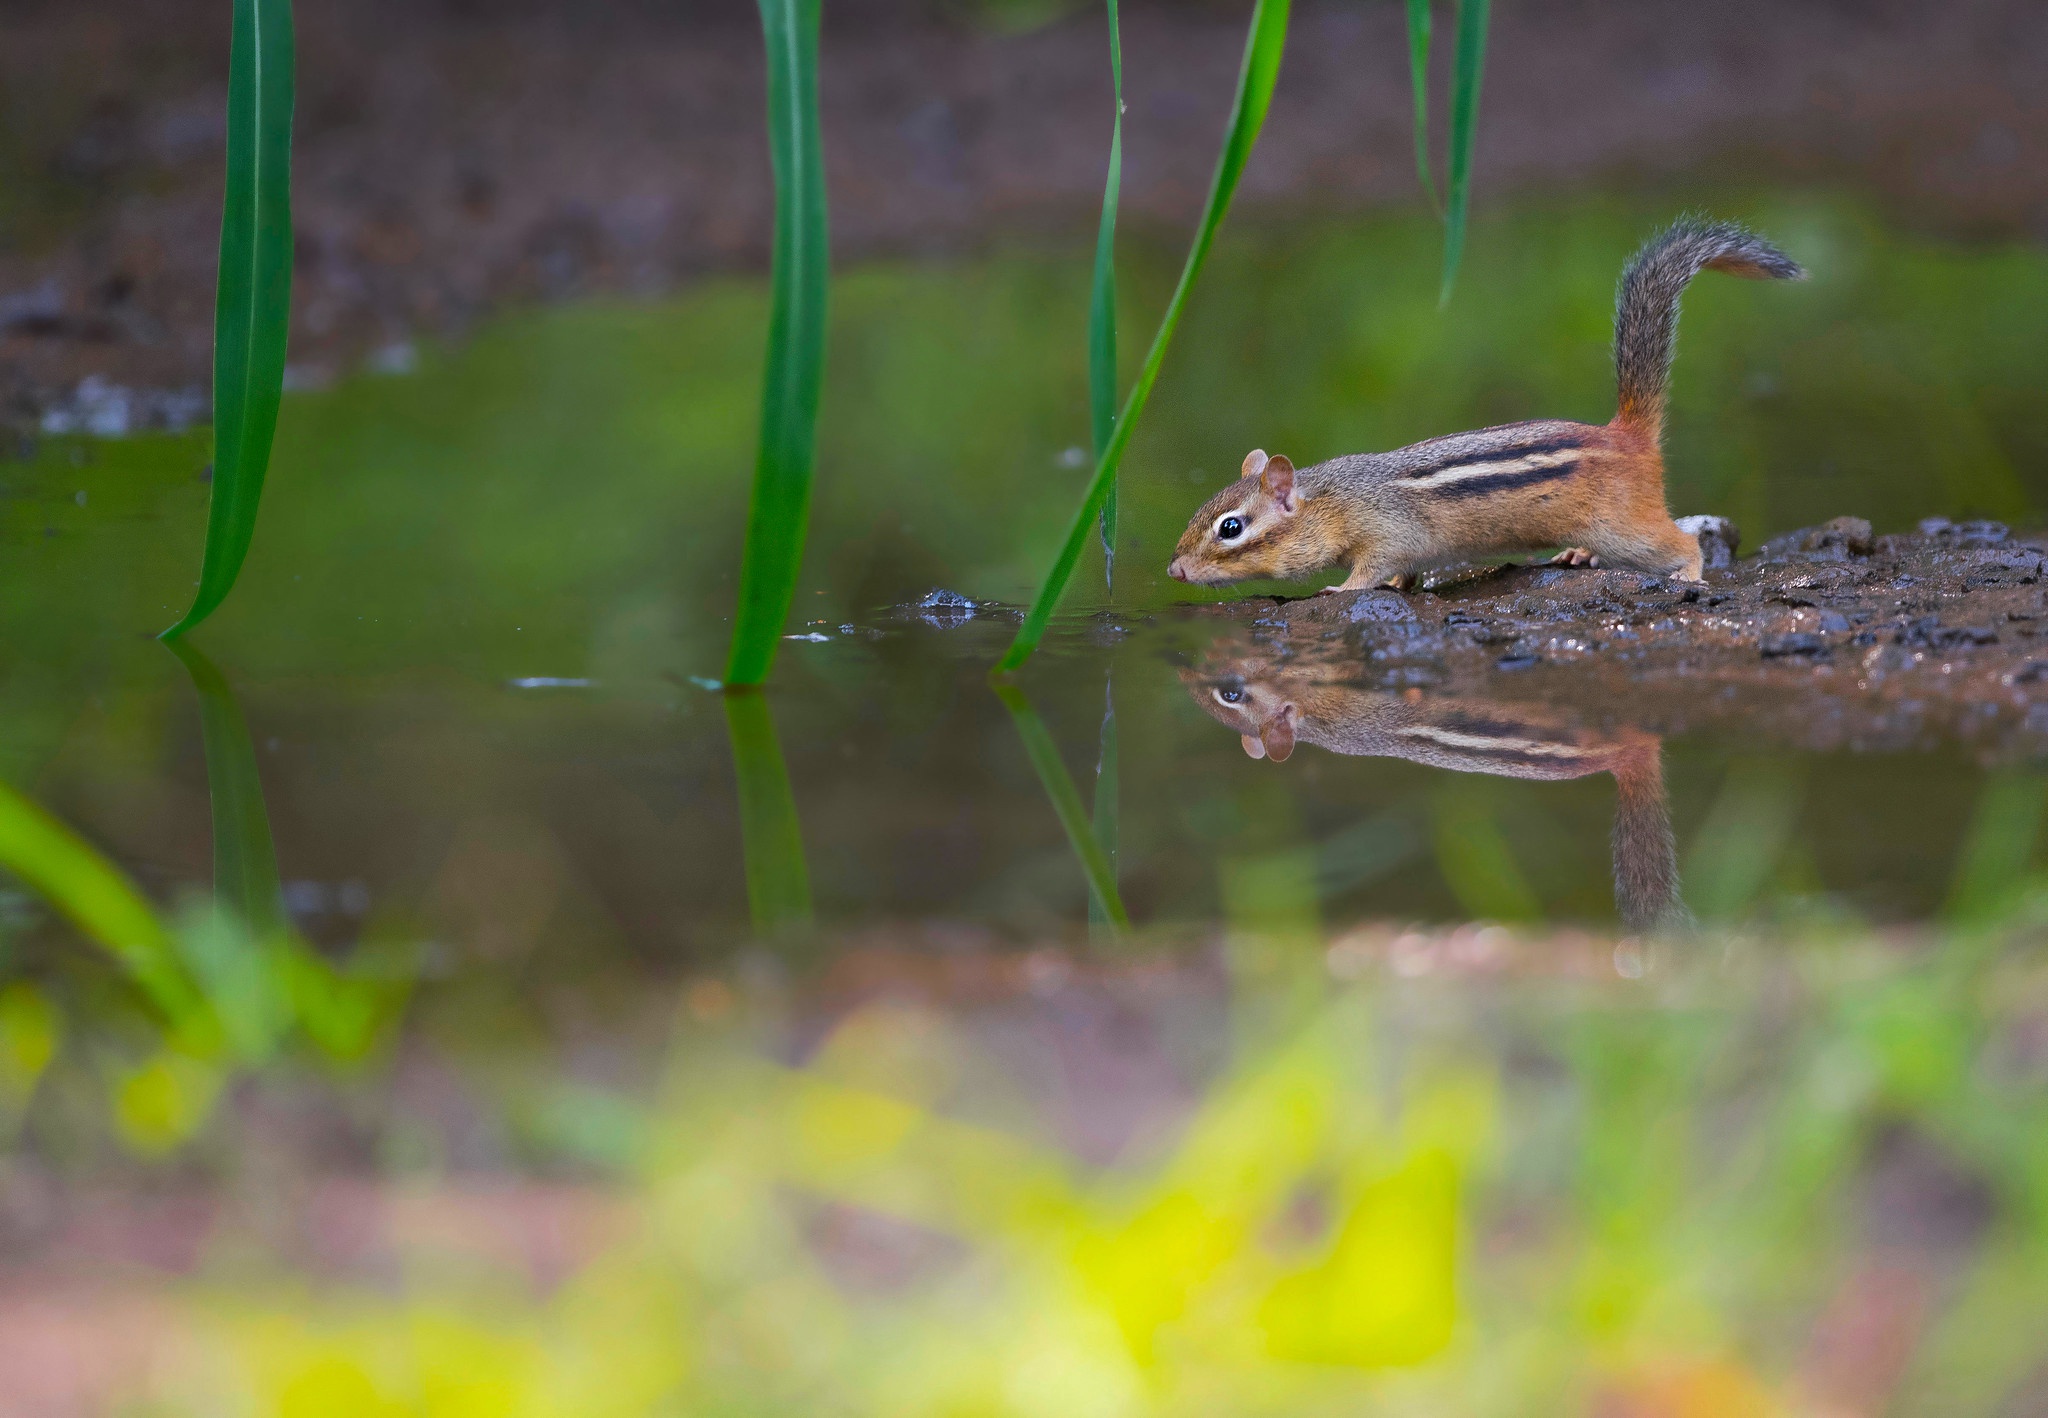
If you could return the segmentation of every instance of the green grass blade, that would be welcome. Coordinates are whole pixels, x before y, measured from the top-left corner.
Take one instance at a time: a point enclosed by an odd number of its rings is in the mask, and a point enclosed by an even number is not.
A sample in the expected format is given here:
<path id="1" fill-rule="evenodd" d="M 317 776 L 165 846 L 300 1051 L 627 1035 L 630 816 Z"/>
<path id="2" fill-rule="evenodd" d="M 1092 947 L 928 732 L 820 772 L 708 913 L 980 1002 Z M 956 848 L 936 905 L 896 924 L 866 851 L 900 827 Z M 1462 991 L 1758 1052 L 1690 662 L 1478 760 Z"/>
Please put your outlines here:
<path id="1" fill-rule="evenodd" d="M 269 943 L 288 935 L 276 855 L 252 737 L 232 691 L 214 664 L 187 641 L 177 640 L 168 646 L 185 668 L 200 699 L 201 724 L 212 816 L 215 897 L 238 916 L 256 942 Z"/>
<path id="2" fill-rule="evenodd" d="M 1469 206 L 1471 168 L 1477 132 L 1477 118 L 1490 17 L 1490 0 L 1460 0 L 1454 68 L 1445 245 L 1440 304 L 1448 304 L 1463 254 Z"/>
<path id="3" fill-rule="evenodd" d="M 1098 461 L 1105 452 L 1115 424 L 1117 387 L 1117 343 L 1114 251 L 1122 168 L 1122 74 L 1120 32 L 1117 0 L 1106 0 L 1115 113 L 1094 265 L 1089 322 L 1089 378 L 1091 413 L 1092 450 Z M 1117 522 L 1117 492 L 1114 475 L 1100 515 L 1100 530 L 1105 556 L 1105 583 L 1113 588 Z"/>
<path id="4" fill-rule="evenodd" d="M 998 682 L 993 688 L 1012 716 L 1028 757 L 1052 805 L 1087 880 L 1094 902 L 1110 926 L 1119 931 L 1128 931 L 1131 923 L 1118 893 L 1113 866 L 1094 832 L 1078 791 L 1044 723 L 1023 693 L 1013 684 Z"/>
<path id="5" fill-rule="evenodd" d="M 776 194 L 770 317 L 758 452 L 744 552 L 738 608 L 725 680 L 732 685 L 759 685 L 772 665 L 800 572 L 808 516 L 823 365 L 829 283 L 828 225 L 817 85 L 820 0 L 759 0 L 768 64 L 769 124 Z"/>
<path id="6" fill-rule="evenodd" d="M 1113 487 L 1118 463 L 1147 401 L 1191 289 L 1207 257 L 1268 111 L 1284 47 L 1291 0 L 1257 0 L 1250 24 L 1237 90 L 1223 147 L 1195 239 L 1162 321 L 1053 565 L 996 672 L 1005 674 L 1021 666 L 1036 648 L 1080 558 L 1086 539 Z"/>
<path id="7" fill-rule="evenodd" d="M 36 804 L 5 785 L 0 785 L 0 865 L 40 894 L 88 936 L 102 945 L 174 1021 L 190 1020 L 204 1009 L 180 967 L 172 937 L 148 902 L 111 862 Z"/>
<path id="8" fill-rule="evenodd" d="M 291 300 L 293 240 L 290 198 L 290 171 L 294 92 L 294 43 L 291 0 L 234 0 L 229 81 L 225 195 L 219 254 L 214 357 L 214 466 L 201 580 L 190 610 L 163 635 L 175 638 L 211 615 L 231 591 L 251 544 L 281 401 Z"/>
<path id="9" fill-rule="evenodd" d="M 754 929 L 763 936 L 809 925 L 813 914 L 800 822 L 775 727 L 766 700 L 758 691 L 741 689 L 723 695 L 737 778 L 747 888 Z"/>
<path id="10" fill-rule="evenodd" d="M 1419 181 L 1432 207 L 1441 208 L 1431 174 L 1428 135 L 1427 77 L 1432 35 L 1430 0 L 1407 0 L 1406 6 L 1414 116 L 1414 145 Z"/>
<path id="11" fill-rule="evenodd" d="M 1100 847 L 1107 866 L 1109 880 L 1114 890 L 1118 881 L 1118 859 L 1120 840 L 1119 744 L 1112 678 L 1105 677 L 1105 711 L 1101 727 L 1093 807 L 1093 827 L 1095 840 Z M 1090 927 L 1109 926 L 1109 915 L 1100 893 L 1090 892 Z"/>

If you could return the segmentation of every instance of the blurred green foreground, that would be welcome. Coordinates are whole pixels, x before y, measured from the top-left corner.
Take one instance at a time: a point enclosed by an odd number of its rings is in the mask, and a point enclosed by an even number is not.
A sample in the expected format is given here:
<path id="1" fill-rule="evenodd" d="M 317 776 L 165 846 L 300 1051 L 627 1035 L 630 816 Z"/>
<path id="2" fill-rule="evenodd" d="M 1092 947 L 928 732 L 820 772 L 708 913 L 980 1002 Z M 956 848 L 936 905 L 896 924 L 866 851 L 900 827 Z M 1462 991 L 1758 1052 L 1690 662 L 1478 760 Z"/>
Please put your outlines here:
<path id="1" fill-rule="evenodd" d="M 1825 928 L 1655 943 L 1469 926 L 1429 933 L 1367 927 L 1329 940 L 1290 927 L 1285 897 L 1248 895 L 1220 941 L 1092 959 L 1056 950 L 942 958 L 851 942 L 829 969 L 794 981 L 756 957 L 605 1019 L 608 1051 L 573 1036 L 492 1038 L 471 1001 L 422 999 L 412 1028 L 351 1066 L 272 1054 L 260 1087 L 221 1050 L 166 1049 L 157 1089 L 203 1075 L 215 1116 L 170 1175 L 105 1167 L 80 1207 L 86 1247 L 47 1254 L 45 1289 L 0 1295 L 0 1367 L 34 1385 L 53 1333 L 92 1348 L 89 1412 L 212 1415 L 908 1415 L 2020 1413 L 2048 1358 L 2048 963 L 2041 950 L 2048 900 L 2027 884 L 1989 921 L 1885 938 Z M 54 1045 L 38 993 L 19 984 L 0 997 L 0 1094 L 17 1120 Z M 118 1114 L 132 1150 L 170 1144 L 126 1098 Z M 337 1118 L 368 1152 L 353 1162 L 332 1156 Z M 495 1166 L 465 1161 L 463 1134 L 490 1137 Z M 216 992 L 199 1008 L 231 1021 L 241 1006 Z"/>

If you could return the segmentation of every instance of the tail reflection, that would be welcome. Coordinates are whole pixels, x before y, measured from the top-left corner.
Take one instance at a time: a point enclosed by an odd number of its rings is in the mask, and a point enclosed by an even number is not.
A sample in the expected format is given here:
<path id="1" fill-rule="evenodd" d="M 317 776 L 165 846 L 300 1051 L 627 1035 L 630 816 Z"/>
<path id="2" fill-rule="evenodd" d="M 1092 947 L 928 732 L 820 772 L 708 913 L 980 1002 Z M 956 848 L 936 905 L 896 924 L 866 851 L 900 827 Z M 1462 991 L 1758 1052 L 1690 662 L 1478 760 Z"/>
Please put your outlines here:
<path id="1" fill-rule="evenodd" d="M 1202 669 L 1181 671 L 1187 690 L 1209 715 L 1237 732 L 1248 756 L 1283 763 L 1301 742 L 1346 755 L 1400 758 L 1451 771 L 1556 781 L 1610 772 L 1618 789 L 1612 844 L 1616 905 L 1631 930 L 1678 926 L 1690 919 L 1680 898 L 1674 841 L 1662 775 L 1660 738 L 1638 729 L 1590 730 L 1545 707 L 1475 698 L 1428 698 L 1417 691 L 1381 692 L 1331 678 L 1329 668 L 1293 665 L 1254 652 L 1214 657 Z"/>

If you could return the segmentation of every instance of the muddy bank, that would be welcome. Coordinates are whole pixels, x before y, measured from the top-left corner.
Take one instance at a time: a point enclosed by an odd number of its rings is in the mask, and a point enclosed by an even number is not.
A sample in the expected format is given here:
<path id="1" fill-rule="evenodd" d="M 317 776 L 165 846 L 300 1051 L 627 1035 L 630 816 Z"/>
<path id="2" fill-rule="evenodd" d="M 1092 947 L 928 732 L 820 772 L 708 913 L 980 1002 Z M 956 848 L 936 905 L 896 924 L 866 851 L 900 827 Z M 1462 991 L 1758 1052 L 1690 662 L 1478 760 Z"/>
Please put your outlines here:
<path id="1" fill-rule="evenodd" d="M 714 11 L 622 1 L 477 6 L 376 0 L 301 16 L 295 378 L 314 384 L 371 357 L 402 365 L 410 338 L 459 334 L 493 308 L 607 292 L 656 293 L 706 272 L 760 268 L 771 221 L 757 36 L 749 8 Z M 1852 181 L 1889 197 L 1905 220 L 1957 233 L 2048 232 L 2048 112 L 2036 77 L 2048 60 L 2048 11 L 2020 0 L 1686 4 L 1534 0 L 1498 12 L 1476 173 L 1481 206 L 1513 194 L 1684 181 Z M 193 418 L 207 375 L 224 104 L 226 13 L 199 0 L 114 0 L 93 5 L 11 5 L 0 71 L 0 410 L 18 424 L 58 403 L 79 427 L 146 426 Z M 1001 232 L 1085 241 L 1105 162 L 1109 98 L 1101 19 L 1086 6 L 1022 35 L 967 20 L 964 9 L 870 0 L 827 8 L 822 84 L 836 250 L 843 259 L 969 251 Z M 1245 180 L 1241 220 L 1416 201 L 1401 9 L 1393 4 L 1303 0 L 1270 123 Z M 1125 209 L 1131 228 L 1177 244 L 1205 189 L 1243 38 L 1240 6 L 1128 6 Z"/>
<path id="2" fill-rule="evenodd" d="M 1957 738 L 1989 759 L 2048 753 L 2048 590 L 2042 585 L 2048 538 L 2014 536 L 2001 524 L 1930 521 L 1914 534 L 1872 537 L 1867 521 L 1844 518 L 1770 541 L 1757 554 L 1708 571 L 1698 587 L 1626 571 L 1537 566 L 1443 572 L 1423 591 L 1335 593 L 1301 600 L 1249 599 L 1188 612 L 1194 617 L 1238 622 L 1246 633 L 1210 649 L 1202 663 L 1215 677 L 1247 680 L 1273 675 L 1372 690 L 1550 704 L 1589 724 L 1667 734 L 1706 730 L 1815 750 L 1895 750 Z"/>

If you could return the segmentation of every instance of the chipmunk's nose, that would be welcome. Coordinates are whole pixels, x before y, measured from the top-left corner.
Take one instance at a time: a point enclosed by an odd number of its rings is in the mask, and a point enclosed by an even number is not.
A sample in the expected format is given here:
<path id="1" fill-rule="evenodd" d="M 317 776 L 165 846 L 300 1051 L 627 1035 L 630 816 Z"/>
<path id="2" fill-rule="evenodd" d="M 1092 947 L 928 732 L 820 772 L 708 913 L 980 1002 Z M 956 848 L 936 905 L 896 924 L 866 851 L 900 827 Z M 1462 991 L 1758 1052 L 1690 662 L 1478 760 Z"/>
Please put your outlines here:
<path id="1" fill-rule="evenodd" d="M 1188 579 L 1186 570 L 1180 558 L 1177 557 L 1170 562 L 1168 569 L 1168 575 L 1173 579 L 1184 582 Z"/>

